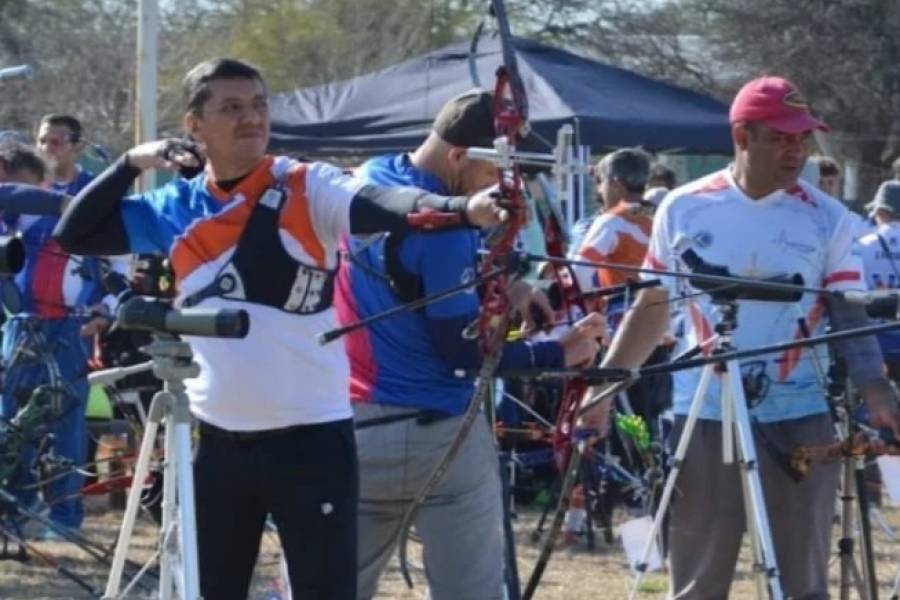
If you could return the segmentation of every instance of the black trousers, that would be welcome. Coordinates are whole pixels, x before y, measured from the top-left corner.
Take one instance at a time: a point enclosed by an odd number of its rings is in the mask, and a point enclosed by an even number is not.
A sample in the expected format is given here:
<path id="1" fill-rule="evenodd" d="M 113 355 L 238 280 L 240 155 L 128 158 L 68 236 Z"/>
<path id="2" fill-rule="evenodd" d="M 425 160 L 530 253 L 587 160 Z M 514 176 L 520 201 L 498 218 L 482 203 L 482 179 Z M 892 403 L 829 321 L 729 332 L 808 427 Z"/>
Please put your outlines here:
<path id="1" fill-rule="evenodd" d="M 205 600 L 246 600 L 266 518 L 270 513 L 277 527 L 287 562 L 293 597 L 297 600 L 356 600 L 358 469 L 352 419 L 343 421 L 295 427 L 255 439 L 242 439 L 203 424 L 194 468 L 201 592 Z"/>

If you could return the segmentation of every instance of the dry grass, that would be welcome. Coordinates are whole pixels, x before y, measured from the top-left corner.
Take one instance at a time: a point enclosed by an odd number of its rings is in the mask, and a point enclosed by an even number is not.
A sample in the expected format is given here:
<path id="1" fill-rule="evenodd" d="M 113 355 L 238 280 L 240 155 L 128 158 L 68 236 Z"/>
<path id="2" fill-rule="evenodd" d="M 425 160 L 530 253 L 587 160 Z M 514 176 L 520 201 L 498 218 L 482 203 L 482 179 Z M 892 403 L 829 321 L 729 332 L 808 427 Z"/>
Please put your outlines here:
<path id="1" fill-rule="evenodd" d="M 555 552 L 536 596 L 537 600 L 617 599 L 626 597 L 632 579 L 619 546 L 606 546 L 600 539 L 596 550 L 588 551 L 580 540 Z M 0 563 L 0 600 L 76 599 L 89 597 L 86 593 L 37 559 L 25 564 L 9 561 Z M 100 591 L 105 586 L 106 568 L 70 544 L 42 542 L 36 546 L 89 580 Z M 882 597 L 887 597 L 900 561 L 900 541 L 891 541 L 877 525 L 875 538 Z M 382 580 L 379 600 L 419 600 L 425 596 L 424 578 L 421 569 L 414 569 L 415 590 L 406 590 L 395 561 L 391 563 Z M 108 510 L 96 500 L 91 503 L 85 533 L 92 539 L 103 544 L 112 544 L 122 513 Z M 522 511 L 516 525 L 520 572 L 523 580 L 527 578 L 536 557 L 537 547 L 529 540 L 537 515 L 532 511 Z M 271 585 L 277 570 L 274 559 L 277 548 L 272 537 L 265 540 L 252 597 L 261 600 Z M 156 529 L 149 520 L 142 520 L 136 530 L 134 555 L 145 558 L 152 554 L 156 537 Z M 745 548 L 731 597 L 737 599 L 755 598 L 754 586 L 748 575 L 747 552 Z M 639 598 L 660 599 L 665 597 L 666 585 L 664 575 L 654 574 L 647 578 Z M 900 508 L 886 508 L 882 513 L 893 527 L 900 532 Z M 832 593 L 837 596 L 838 565 L 836 559 L 832 565 Z M 136 598 L 154 597 L 147 594 L 135 594 Z"/>

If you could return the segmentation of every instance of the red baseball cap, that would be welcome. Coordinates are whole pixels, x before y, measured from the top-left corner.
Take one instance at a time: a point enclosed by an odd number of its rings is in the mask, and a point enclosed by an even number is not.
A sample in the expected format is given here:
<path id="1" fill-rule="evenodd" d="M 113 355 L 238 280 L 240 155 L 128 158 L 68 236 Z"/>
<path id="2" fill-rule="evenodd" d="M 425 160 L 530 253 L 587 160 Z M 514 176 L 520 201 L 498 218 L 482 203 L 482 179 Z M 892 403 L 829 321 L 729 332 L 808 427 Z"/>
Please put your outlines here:
<path id="1" fill-rule="evenodd" d="M 750 81 L 741 88 L 731 104 L 729 117 L 732 124 L 742 122 L 761 122 L 778 131 L 788 133 L 801 133 L 814 130 L 829 131 L 830 129 L 826 124 L 813 116 L 807 103 L 794 84 L 785 78 L 774 76 L 764 76 Z"/>

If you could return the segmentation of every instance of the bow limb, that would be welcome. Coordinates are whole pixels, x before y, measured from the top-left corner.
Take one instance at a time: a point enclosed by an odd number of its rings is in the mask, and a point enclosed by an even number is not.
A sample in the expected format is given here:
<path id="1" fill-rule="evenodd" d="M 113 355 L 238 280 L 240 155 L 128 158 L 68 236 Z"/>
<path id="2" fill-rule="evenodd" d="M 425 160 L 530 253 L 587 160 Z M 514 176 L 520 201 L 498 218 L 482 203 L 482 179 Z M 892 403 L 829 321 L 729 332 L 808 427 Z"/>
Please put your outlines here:
<path id="1" fill-rule="evenodd" d="M 565 516 L 570 504 L 570 498 L 579 474 L 581 461 L 585 447 L 586 441 L 580 441 L 575 443 L 562 472 L 563 477 L 556 510 L 548 532 L 547 538 L 541 549 L 537 560 L 522 595 L 522 600 L 530 600 L 534 594 L 551 556 L 553 548 L 553 543 L 561 530 Z"/>
<path id="2" fill-rule="evenodd" d="M 483 404 L 491 397 L 492 384 L 503 353 L 503 348 L 511 323 L 511 307 L 506 292 L 510 279 L 507 273 L 487 281 L 484 286 L 478 324 L 480 350 L 483 357 L 474 394 L 461 420 L 459 428 L 443 457 L 438 462 L 429 477 L 415 495 L 403 516 L 397 530 L 399 559 L 401 572 L 408 586 L 412 587 L 407 558 L 408 532 L 420 507 L 441 481 L 459 450 L 467 438 Z M 497 71 L 494 95 L 494 120 L 498 141 L 497 146 L 507 152 L 513 152 L 522 134 L 527 127 L 527 104 L 524 87 L 519 76 L 504 6 L 502 0 L 492 0 L 492 9 L 497 20 L 503 52 L 503 64 Z M 488 238 L 488 254 L 481 263 L 479 270 L 482 274 L 499 270 L 506 265 L 526 216 L 520 170 L 514 162 L 498 168 L 499 194 L 509 211 L 509 218 Z"/>
<path id="3" fill-rule="evenodd" d="M 551 438 L 555 462 L 562 478 L 558 503 L 548 531 L 522 596 L 523 600 L 529 600 L 535 592 L 550 558 L 570 503 L 570 495 L 578 479 L 582 455 L 586 442 L 575 439 L 580 406 L 588 389 L 587 380 L 577 376 L 564 382 L 557 412 L 556 421 Z M 551 263 L 553 277 L 560 291 L 562 308 L 569 326 L 589 312 L 572 265 L 562 262 Z M 538 201 L 544 213 L 544 234 L 548 256 L 557 259 L 565 259 L 566 234 L 559 216 L 546 198 Z M 559 135 L 556 153 L 557 157 L 565 157 L 568 153 L 567 145 L 571 143 L 571 136 Z"/>

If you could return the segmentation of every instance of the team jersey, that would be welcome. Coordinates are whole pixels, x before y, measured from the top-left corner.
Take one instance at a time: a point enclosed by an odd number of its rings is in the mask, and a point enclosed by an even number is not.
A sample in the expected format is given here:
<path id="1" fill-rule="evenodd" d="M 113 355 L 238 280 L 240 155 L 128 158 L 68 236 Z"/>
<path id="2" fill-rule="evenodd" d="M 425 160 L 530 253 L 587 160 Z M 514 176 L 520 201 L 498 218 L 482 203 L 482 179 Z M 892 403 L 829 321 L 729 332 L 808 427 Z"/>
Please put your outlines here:
<path id="1" fill-rule="evenodd" d="M 98 258 L 72 255 L 64 251 L 52 237 L 52 233 L 59 220 L 59 216 L 42 216 L 7 214 L 2 218 L 7 230 L 18 234 L 25 248 L 25 264 L 15 278 L 16 284 L 22 294 L 22 311 L 46 318 L 65 318 L 74 309 L 96 303 L 105 295 L 101 283 L 100 263 Z M 91 173 L 79 169 L 75 178 L 68 183 L 51 183 L 49 188 L 73 196 L 86 186 L 94 177 Z"/>
<path id="2" fill-rule="evenodd" d="M 353 402 L 368 402 L 433 409 L 452 414 L 462 413 L 472 392 L 472 380 L 456 377 L 451 366 L 437 352 L 426 318 L 444 318 L 477 313 L 478 299 L 474 289 L 427 306 L 419 311 L 406 311 L 349 335 L 348 345 L 351 367 L 350 395 Z M 473 278 L 476 271 L 475 261 L 480 243 L 479 232 L 469 229 L 454 229 L 433 233 L 413 233 L 406 236 L 399 249 L 399 260 L 410 275 L 423 278 L 426 292 L 443 290 Z M 379 313 L 404 303 L 388 286 L 385 256 L 386 235 L 368 239 L 347 239 L 347 250 L 354 258 L 343 262 L 338 281 L 337 302 L 342 322 L 350 322 Z M 447 193 L 446 188 L 438 178 L 413 166 L 406 154 L 381 157 L 365 162 L 356 175 L 367 182 L 383 185 L 411 185 L 436 193 Z"/>
<path id="3" fill-rule="evenodd" d="M 854 239 L 858 241 L 859 240 L 876 230 L 876 226 L 872 220 L 864 217 L 848 209 L 849 216 L 853 225 L 854 233 Z"/>
<path id="4" fill-rule="evenodd" d="M 595 218 L 580 245 L 576 258 L 585 261 L 612 263 L 638 267 L 642 264 L 647 250 L 652 226 L 652 212 L 639 204 L 622 202 Z M 629 279 L 638 279 L 635 274 L 620 270 L 582 266 L 576 266 L 575 271 L 582 290 L 595 289 L 623 284 Z"/>
<path id="5" fill-rule="evenodd" d="M 756 200 L 747 197 L 735 182 L 729 168 L 672 191 L 658 209 L 645 263 L 645 267 L 689 272 L 681 255 L 691 249 L 707 263 L 726 266 L 732 275 L 753 278 L 800 273 L 806 286 L 842 290 L 863 288 L 861 260 L 852 252 L 853 224 L 844 205 L 804 182 Z M 741 373 L 755 391 L 750 399 L 751 415 L 762 422 L 782 421 L 828 411 L 815 363 L 827 368 L 827 350 L 821 346 L 814 349 L 794 349 L 741 362 Z M 738 325 L 732 340 L 736 349 L 748 349 L 803 337 L 798 318 L 804 318 L 812 335 L 823 333 L 825 305 L 815 294 L 804 294 L 797 304 L 739 300 Z M 697 295 L 684 278 L 662 277 L 672 298 L 683 298 L 673 306 L 684 312 L 676 335 L 681 351 L 700 345 L 708 354 L 717 319 L 709 294 Z M 674 413 L 686 415 L 700 378 L 700 369 L 675 373 Z M 721 419 L 719 376 L 714 376 L 700 412 L 701 419 Z"/>
<path id="6" fill-rule="evenodd" d="M 900 288 L 900 222 L 892 221 L 881 225 L 874 231 L 862 237 L 858 243 L 858 249 L 863 265 L 863 270 L 867 287 L 871 290 Z M 895 361 L 900 360 L 900 332 L 890 331 L 877 335 L 885 359 Z"/>
<path id="7" fill-rule="evenodd" d="M 218 187 L 204 172 L 191 180 L 177 179 L 158 189 L 122 200 L 122 214 L 132 253 L 161 252 L 169 255 L 176 278 L 177 293 L 176 304 L 207 286 L 230 260 L 250 215 L 267 190 L 277 185 L 288 191 L 278 219 L 279 237 L 284 249 L 293 259 L 317 269 L 334 269 L 337 265 L 338 239 L 349 232 L 349 206 L 360 185 L 335 167 L 321 163 L 302 164 L 285 157 L 266 156 L 230 193 Z M 351 411 L 347 395 L 348 363 L 341 343 L 319 346 L 314 336 L 338 324 L 333 306 L 318 313 L 299 315 L 269 306 L 212 296 L 201 300 L 200 307 L 243 309 L 250 314 L 249 334 L 243 339 L 222 339 L 187 336 L 201 370 L 199 377 L 186 381 L 192 412 L 206 422 L 230 430 L 261 430 L 350 418 Z"/>
<path id="8" fill-rule="evenodd" d="M 465 292 L 428 304 L 418 311 L 405 311 L 350 334 L 348 346 L 351 364 L 351 400 L 358 403 L 372 402 L 429 410 L 452 415 L 464 413 L 473 389 L 473 378 L 456 376 L 455 367 L 474 368 L 481 364 L 480 353 L 473 340 L 465 340 L 460 331 L 478 317 L 479 298 L 473 286 Z M 433 232 L 414 232 L 392 241 L 386 236 L 347 240 L 349 260 L 343 263 L 338 280 L 336 302 L 342 322 L 347 323 L 375 315 L 405 303 L 389 281 L 388 272 L 392 272 L 395 285 L 398 278 L 411 277 L 420 282 L 419 296 L 428 296 L 471 281 L 476 275 L 478 250 L 481 246 L 481 233 L 470 228 Z M 448 192 L 440 180 L 414 166 L 406 154 L 380 157 L 363 164 L 357 175 L 365 181 L 382 185 L 411 185 L 437 193 Z M 500 364 L 502 368 L 562 366 L 563 350 L 555 340 L 510 342 L 504 345 Z M 388 265 L 387 255 L 394 256 L 398 264 Z M 403 274 L 397 275 L 396 266 L 402 267 Z"/>

